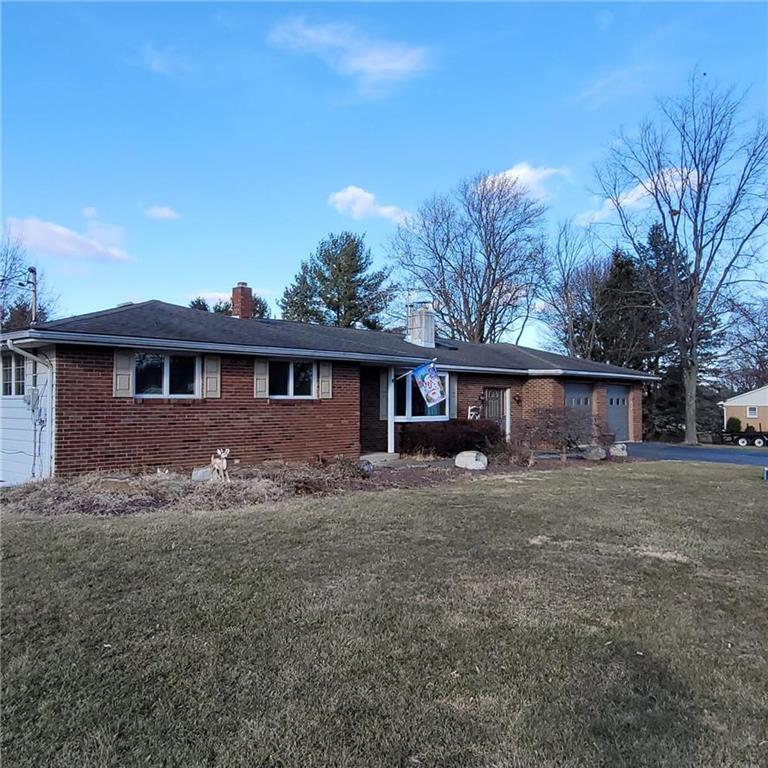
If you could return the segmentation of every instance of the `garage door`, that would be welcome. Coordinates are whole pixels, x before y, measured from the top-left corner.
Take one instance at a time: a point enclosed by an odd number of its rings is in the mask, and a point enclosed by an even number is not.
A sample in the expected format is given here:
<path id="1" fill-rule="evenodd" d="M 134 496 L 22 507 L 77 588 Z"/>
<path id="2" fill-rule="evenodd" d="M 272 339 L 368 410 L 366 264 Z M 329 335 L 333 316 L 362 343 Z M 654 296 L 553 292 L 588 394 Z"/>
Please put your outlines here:
<path id="1" fill-rule="evenodd" d="M 608 407 L 607 405 L 609 431 L 614 434 L 616 441 L 625 441 L 629 439 L 629 387 L 625 386 L 612 385 L 608 387 Z"/>
<path id="2" fill-rule="evenodd" d="M 591 432 L 591 423 L 593 387 L 589 384 L 571 382 L 565 384 L 565 404 L 567 408 L 575 410 L 578 413 L 583 415 L 583 418 L 574 419 L 574 424 L 579 426 L 579 434 L 575 437 L 581 442 L 591 442 L 592 437 Z"/>

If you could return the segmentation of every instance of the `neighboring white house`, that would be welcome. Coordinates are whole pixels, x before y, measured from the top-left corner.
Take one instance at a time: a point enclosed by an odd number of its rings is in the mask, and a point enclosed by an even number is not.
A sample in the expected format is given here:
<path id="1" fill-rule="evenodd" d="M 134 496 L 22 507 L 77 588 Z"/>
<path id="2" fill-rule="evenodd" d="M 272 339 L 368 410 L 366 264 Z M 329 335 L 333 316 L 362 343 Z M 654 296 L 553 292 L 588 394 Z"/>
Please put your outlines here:
<path id="1" fill-rule="evenodd" d="M 742 431 L 751 426 L 758 431 L 768 431 L 768 385 L 760 388 L 735 396 L 719 403 L 723 410 L 723 424 L 726 425 L 729 418 L 736 417 L 741 421 Z"/>
<path id="2" fill-rule="evenodd" d="M 45 358 L 47 366 L 16 353 L 3 352 L 0 369 L 0 488 L 30 480 L 50 477 L 52 472 L 53 446 L 53 402 L 52 349 Z"/>

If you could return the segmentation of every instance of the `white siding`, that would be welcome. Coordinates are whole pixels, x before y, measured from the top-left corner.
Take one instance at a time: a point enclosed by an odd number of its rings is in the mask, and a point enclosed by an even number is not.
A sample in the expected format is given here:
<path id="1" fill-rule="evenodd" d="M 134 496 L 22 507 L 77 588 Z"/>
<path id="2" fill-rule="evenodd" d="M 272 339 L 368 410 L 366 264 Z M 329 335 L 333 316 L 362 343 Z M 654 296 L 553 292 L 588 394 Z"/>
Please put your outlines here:
<path id="1" fill-rule="evenodd" d="M 768 385 L 730 398 L 724 401 L 724 404 L 728 406 L 768 406 Z"/>
<path id="2" fill-rule="evenodd" d="M 53 469 L 53 404 L 52 389 L 53 380 L 47 367 L 38 365 L 37 390 L 39 394 L 39 420 L 36 426 L 33 416 L 32 409 L 23 396 L 0 397 L 0 486 L 4 486 L 21 483 L 34 478 L 50 477 Z M 52 359 L 52 350 L 46 350 L 46 354 Z M 27 394 L 31 393 L 32 387 L 28 385 Z"/>

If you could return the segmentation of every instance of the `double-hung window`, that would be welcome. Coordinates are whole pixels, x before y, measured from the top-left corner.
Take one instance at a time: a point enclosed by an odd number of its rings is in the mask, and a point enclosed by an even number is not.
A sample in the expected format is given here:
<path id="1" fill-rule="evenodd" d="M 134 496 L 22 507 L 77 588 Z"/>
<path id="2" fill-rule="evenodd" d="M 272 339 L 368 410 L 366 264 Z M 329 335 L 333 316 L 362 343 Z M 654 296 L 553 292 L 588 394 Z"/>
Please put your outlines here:
<path id="1" fill-rule="evenodd" d="M 449 394 L 449 387 L 448 374 L 439 373 L 447 398 L 434 406 L 428 406 L 410 372 L 398 371 L 395 375 L 395 421 L 403 422 L 424 421 L 439 421 L 448 420 L 449 408 L 448 398 Z"/>
<path id="2" fill-rule="evenodd" d="M 143 351 L 135 353 L 133 375 L 135 397 L 144 398 L 160 397 L 167 398 L 191 398 L 200 396 L 201 365 L 199 357 L 194 355 Z"/>
<path id="3" fill-rule="evenodd" d="M 747 406 L 747 418 L 754 419 L 758 418 L 758 406 Z"/>
<path id="4" fill-rule="evenodd" d="M 314 398 L 316 394 L 316 364 L 310 361 L 296 361 L 270 360 L 269 365 L 269 398 Z"/>
<path id="5" fill-rule="evenodd" d="M 25 392 L 25 362 L 23 356 L 16 354 L 3 354 L 1 370 L 2 376 L 1 388 L 2 396 L 23 396 Z"/>

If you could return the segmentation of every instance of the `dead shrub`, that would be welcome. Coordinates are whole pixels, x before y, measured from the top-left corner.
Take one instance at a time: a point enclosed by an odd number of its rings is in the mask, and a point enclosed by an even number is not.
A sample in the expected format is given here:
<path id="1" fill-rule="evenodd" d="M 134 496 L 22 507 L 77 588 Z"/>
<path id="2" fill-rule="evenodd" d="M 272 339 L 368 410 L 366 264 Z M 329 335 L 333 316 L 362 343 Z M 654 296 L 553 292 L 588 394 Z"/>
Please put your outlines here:
<path id="1" fill-rule="evenodd" d="M 10 512 L 48 516 L 78 514 L 97 516 L 117 516 L 156 509 L 168 504 L 159 488 L 145 488 L 143 483 L 132 486 L 130 492 L 106 490 L 100 486 L 101 475 L 86 475 L 77 478 L 55 479 L 32 482 L 2 490 L 3 508 Z"/>
<path id="2" fill-rule="evenodd" d="M 356 461 L 338 460 L 331 463 L 312 465 L 273 463 L 233 470 L 231 483 L 197 482 L 182 474 L 138 475 L 118 478 L 104 474 L 92 474 L 71 478 L 59 478 L 27 483 L 0 491 L 3 508 L 9 512 L 47 516 L 78 514 L 93 516 L 118 516 L 161 509 L 169 509 L 185 512 L 200 510 L 221 511 L 273 501 L 293 496 L 314 495 L 332 493 L 361 484 L 363 475 Z"/>

